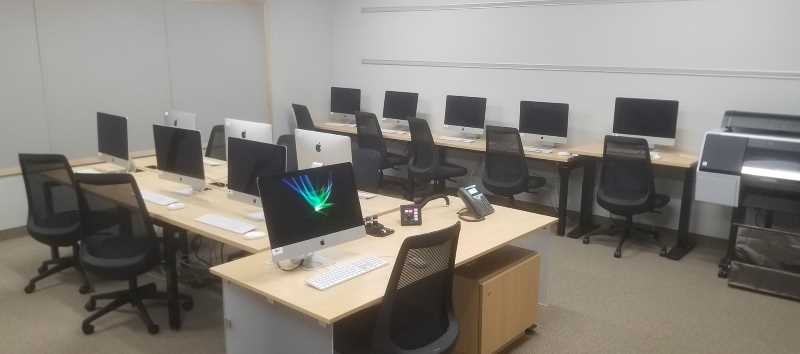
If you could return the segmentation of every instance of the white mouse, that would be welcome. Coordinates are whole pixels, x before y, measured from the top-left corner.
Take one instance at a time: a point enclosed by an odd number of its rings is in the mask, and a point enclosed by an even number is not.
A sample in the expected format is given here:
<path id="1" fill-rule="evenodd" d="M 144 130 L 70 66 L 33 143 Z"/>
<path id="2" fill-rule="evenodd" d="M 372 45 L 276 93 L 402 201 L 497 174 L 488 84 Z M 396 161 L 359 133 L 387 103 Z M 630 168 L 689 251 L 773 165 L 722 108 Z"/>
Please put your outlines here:
<path id="1" fill-rule="evenodd" d="M 562 156 L 570 156 L 570 153 L 566 151 L 562 151 L 557 153 L 559 154 L 557 155 Z"/>
<path id="2" fill-rule="evenodd" d="M 167 208 L 169 210 L 179 210 L 185 208 L 185 204 L 178 202 L 177 203 L 173 203 L 168 205 Z"/>
<path id="3" fill-rule="evenodd" d="M 244 234 L 244 238 L 248 240 L 253 240 L 263 238 L 267 236 L 268 235 L 264 232 L 260 231 L 251 231 Z"/>

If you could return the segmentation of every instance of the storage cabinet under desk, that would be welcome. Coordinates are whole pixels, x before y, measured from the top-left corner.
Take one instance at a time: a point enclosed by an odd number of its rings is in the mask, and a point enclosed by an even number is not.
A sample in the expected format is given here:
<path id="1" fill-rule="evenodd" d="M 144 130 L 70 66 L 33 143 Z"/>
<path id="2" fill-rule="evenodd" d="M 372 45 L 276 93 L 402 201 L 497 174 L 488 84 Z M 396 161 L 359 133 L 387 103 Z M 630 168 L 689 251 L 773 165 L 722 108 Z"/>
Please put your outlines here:
<path id="1" fill-rule="evenodd" d="M 506 246 L 458 268 L 454 277 L 453 298 L 456 316 L 459 321 L 460 333 L 454 352 L 459 354 L 486 353 L 494 353 L 503 348 L 524 334 L 526 330 L 536 323 L 537 316 L 539 277 L 539 256 L 536 252 L 512 246 Z"/>

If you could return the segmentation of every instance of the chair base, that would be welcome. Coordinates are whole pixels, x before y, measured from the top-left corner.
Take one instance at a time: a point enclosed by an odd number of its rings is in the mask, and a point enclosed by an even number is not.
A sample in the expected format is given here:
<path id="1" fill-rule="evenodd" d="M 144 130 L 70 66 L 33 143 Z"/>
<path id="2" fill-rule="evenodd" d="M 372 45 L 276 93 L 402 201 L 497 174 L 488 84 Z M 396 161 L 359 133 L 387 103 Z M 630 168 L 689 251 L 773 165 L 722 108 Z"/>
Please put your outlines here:
<path id="1" fill-rule="evenodd" d="M 78 259 L 79 251 L 79 246 L 73 245 L 73 255 L 69 257 L 60 257 L 58 247 L 51 246 L 51 259 L 44 261 L 37 270 L 39 274 L 30 280 L 24 290 L 25 294 L 32 294 L 36 289 L 36 283 L 50 276 L 58 273 L 69 268 L 75 268 L 82 280 L 82 284 L 79 289 L 79 293 L 84 294 L 93 292 L 93 289 L 84 270 L 83 270 Z"/>
<path id="2" fill-rule="evenodd" d="M 632 236 L 632 232 L 635 231 L 653 236 L 660 248 L 659 255 L 663 257 L 667 255 L 668 250 L 666 245 L 661 241 L 659 233 L 655 231 L 642 228 L 634 225 L 633 222 L 632 217 L 628 216 L 626 220 L 625 224 L 621 226 L 614 224 L 607 228 L 600 228 L 592 232 L 585 235 L 582 240 L 583 244 L 589 244 L 591 237 L 602 234 L 613 235 L 621 232 L 622 234 L 614 254 L 614 258 L 622 258 L 622 251 L 624 243 Z"/>
<path id="3" fill-rule="evenodd" d="M 151 318 L 143 302 L 145 300 L 167 300 L 169 295 L 165 292 L 158 292 L 155 284 L 151 283 L 142 286 L 138 286 L 136 279 L 130 279 L 128 290 L 123 290 L 100 294 L 91 296 L 85 305 L 86 310 L 92 312 L 98 310 L 82 322 L 82 331 L 87 335 L 94 333 L 94 327 L 92 322 L 109 313 L 127 304 L 131 304 L 136 308 L 141 319 L 146 324 L 149 334 L 157 334 L 160 328 Z M 193 307 L 193 300 L 190 296 L 181 294 L 178 299 L 182 302 L 182 308 L 186 311 L 190 311 Z M 97 310 L 97 300 L 112 300 L 109 304 Z"/>

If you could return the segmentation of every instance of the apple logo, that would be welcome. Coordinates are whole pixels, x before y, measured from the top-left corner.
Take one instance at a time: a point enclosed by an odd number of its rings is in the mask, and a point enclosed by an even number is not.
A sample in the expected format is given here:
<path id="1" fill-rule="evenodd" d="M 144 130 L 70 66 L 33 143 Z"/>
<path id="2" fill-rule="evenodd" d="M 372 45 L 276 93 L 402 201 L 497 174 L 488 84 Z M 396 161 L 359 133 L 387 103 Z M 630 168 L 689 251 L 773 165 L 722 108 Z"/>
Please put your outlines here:
<path id="1" fill-rule="evenodd" d="M 241 133 L 241 137 L 244 139 L 246 139 L 246 133 L 247 135 L 246 131 L 242 131 Z"/>
<path id="2" fill-rule="evenodd" d="M 319 143 L 317 143 L 315 147 L 315 149 L 317 152 L 321 152 L 322 148 L 322 145 Z"/>

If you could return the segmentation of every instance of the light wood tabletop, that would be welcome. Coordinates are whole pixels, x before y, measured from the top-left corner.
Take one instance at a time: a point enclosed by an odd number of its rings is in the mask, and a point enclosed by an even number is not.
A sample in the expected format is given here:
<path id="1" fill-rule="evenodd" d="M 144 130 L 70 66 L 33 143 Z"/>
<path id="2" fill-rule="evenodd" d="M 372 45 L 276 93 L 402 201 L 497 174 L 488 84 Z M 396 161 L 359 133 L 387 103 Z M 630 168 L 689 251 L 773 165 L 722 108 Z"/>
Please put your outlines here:
<path id="1" fill-rule="evenodd" d="M 88 157 L 73 159 L 69 159 L 70 166 L 74 168 L 84 166 L 94 165 L 102 163 L 102 160 L 97 156 L 92 157 Z M 155 151 L 151 149 L 133 152 L 129 155 L 135 159 L 146 158 L 150 157 L 155 162 Z M 6 177 L 18 175 L 22 175 L 19 166 L 13 166 L 0 169 L 0 177 Z"/>
<path id="2" fill-rule="evenodd" d="M 425 223 L 421 226 L 401 227 L 398 212 L 385 215 L 379 219 L 385 225 L 396 230 L 395 234 L 382 238 L 366 237 L 325 250 L 318 253 L 334 262 L 347 262 L 363 256 L 377 256 L 389 261 L 388 265 L 323 291 L 316 290 L 305 284 L 305 279 L 320 272 L 325 272 L 325 268 L 310 271 L 300 270 L 288 272 L 280 270 L 272 263 L 270 252 L 263 252 L 212 268 L 213 274 L 264 297 L 266 301 L 277 302 L 317 320 L 327 325 L 381 301 L 398 252 L 404 239 L 408 237 L 441 229 L 456 223 L 458 219 L 456 212 L 464 206 L 459 198 L 451 198 L 451 204 L 448 208 L 442 200 L 433 201 L 423 210 Z M 503 207 L 495 206 L 496 212 L 482 222 L 462 223 L 455 265 L 465 264 L 535 230 L 544 228 L 558 220 L 551 217 Z"/>
<path id="3" fill-rule="evenodd" d="M 671 149 L 659 149 L 658 152 L 661 158 L 652 160 L 652 165 L 673 167 L 685 169 L 692 167 L 697 162 L 698 158 L 695 154 L 687 153 Z M 578 155 L 599 158 L 603 157 L 603 144 L 591 144 L 580 146 L 572 147 L 568 149 L 571 152 Z"/>
<path id="4" fill-rule="evenodd" d="M 434 135 L 435 144 L 439 146 L 455 149 L 477 152 L 481 153 L 486 151 L 486 141 L 483 139 L 478 139 L 471 142 L 467 142 L 448 140 L 442 139 L 442 135 Z M 573 156 L 562 156 L 558 154 L 559 150 L 557 149 L 551 153 L 545 153 L 525 152 L 525 158 L 558 162 L 568 162 Z M 356 135 L 358 130 L 353 126 L 327 122 L 319 123 L 319 128 L 325 131 L 350 135 Z M 400 134 L 392 132 L 382 132 L 385 139 L 403 142 L 410 142 L 411 138 L 408 132 Z"/>

